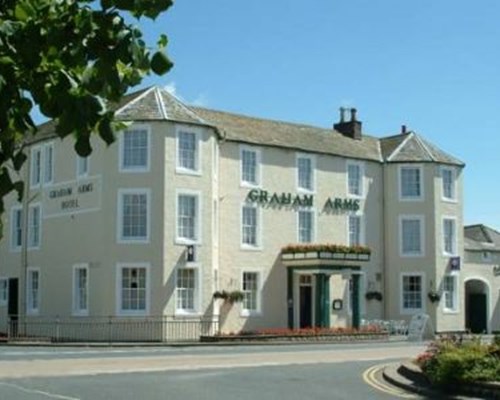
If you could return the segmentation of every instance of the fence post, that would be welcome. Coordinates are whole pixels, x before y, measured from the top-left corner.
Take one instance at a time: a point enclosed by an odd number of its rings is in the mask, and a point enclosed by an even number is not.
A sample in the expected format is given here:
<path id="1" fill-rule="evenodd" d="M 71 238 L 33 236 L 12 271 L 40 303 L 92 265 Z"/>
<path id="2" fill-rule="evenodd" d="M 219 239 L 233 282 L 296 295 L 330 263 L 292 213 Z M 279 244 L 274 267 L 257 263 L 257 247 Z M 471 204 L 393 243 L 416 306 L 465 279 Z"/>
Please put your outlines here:
<path id="1" fill-rule="evenodd" d="M 56 316 L 56 326 L 55 341 L 58 342 L 59 342 L 60 338 L 60 320 L 58 316 Z"/>

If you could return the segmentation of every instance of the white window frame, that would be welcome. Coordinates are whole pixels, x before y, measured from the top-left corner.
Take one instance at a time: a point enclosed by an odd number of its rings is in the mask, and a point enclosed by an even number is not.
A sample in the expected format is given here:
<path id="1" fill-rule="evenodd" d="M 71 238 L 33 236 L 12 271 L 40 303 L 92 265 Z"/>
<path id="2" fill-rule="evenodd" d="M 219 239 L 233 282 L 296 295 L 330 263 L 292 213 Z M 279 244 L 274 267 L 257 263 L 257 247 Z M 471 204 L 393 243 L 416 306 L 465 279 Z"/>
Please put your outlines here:
<path id="1" fill-rule="evenodd" d="M 76 177 L 79 178 L 85 178 L 89 176 L 90 166 L 90 155 L 86 157 L 82 157 L 78 155 L 76 155 Z M 86 166 L 85 170 L 81 167 Z"/>
<path id="2" fill-rule="evenodd" d="M 28 267 L 26 275 L 26 311 L 27 315 L 38 315 L 40 311 L 41 293 L 41 272 L 39 267 Z M 33 278 L 32 276 L 33 272 L 37 272 L 38 276 L 38 284 L 36 298 L 37 308 L 32 307 L 33 303 L 32 290 Z"/>
<path id="3" fill-rule="evenodd" d="M 442 166 L 440 169 L 441 186 L 442 200 L 448 202 L 456 203 L 457 201 L 457 179 L 456 169 L 448 166 Z M 451 184 L 452 195 L 451 197 L 447 197 L 445 191 L 445 183 L 443 178 L 443 174 L 445 171 L 450 172 L 452 181 Z"/>
<path id="4" fill-rule="evenodd" d="M 194 244 L 200 245 L 202 242 L 202 192 L 197 190 L 181 189 L 176 189 L 175 212 L 175 244 L 187 245 Z M 195 239 L 185 238 L 179 236 L 179 197 L 183 195 L 188 196 L 192 196 L 196 198 L 196 211 L 194 231 L 195 231 Z"/>
<path id="5" fill-rule="evenodd" d="M 363 198 L 365 194 L 364 186 L 365 164 L 362 162 L 358 161 L 346 160 L 346 192 L 348 197 L 353 198 L 359 198 L 357 199 Z M 352 193 L 350 192 L 349 177 L 349 167 L 353 166 L 359 169 L 359 174 L 360 178 L 358 184 L 359 194 Z"/>
<path id="6" fill-rule="evenodd" d="M 34 203 L 29 205 L 28 210 L 28 233 L 27 237 L 28 247 L 29 250 L 36 250 L 40 249 L 42 240 L 42 208 L 40 203 Z M 32 219 L 33 217 L 33 210 L 38 208 L 38 221 L 37 232 L 38 242 L 34 244 L 33 241 L 34 235 Z"/>
<path id="7" fill-rule="evenodd" d="M 146 263 L 118 263 L 116 269 L 116 314 L 119 316 L 145 316 L 150 314 L 151 283 L 151 268 L 150 264 L 145 262 Z M 141 268 L 145 269 L 146 273 L 145 285 L 145 310 L 126 310 L 122 309 L 122 289 L 123 269 L 133 269 L 135 268 Z"/>
<path id="8" fill-rule="evenodd" d="M 347 220 L 346 226 L 347 228 L 347 242 L 349 246 L 358 245 L 362 246 L 365 245 L 365 219 L 363 214 L 359 213 L 351 213 L 346 216 Z M 351 217 L 359 218 L 360 223 L 359 224 L 359 244 L 355 244 L 351 243 L 350 230 Z"/>
<path id="9" fill-rule="evenodd" d="M 24 237 L 24 221 L 23 210 L 21 205 L 16 205 L 11 207 L 10 218 L 10 247 L 11 251 L 17 252 L 21 250 Z M 15 223 L 17 220 L 17 216 L 18 212 L 20 215 L 20 227 L 16 227 Z M 17 243 L 17 235 L 19 230 L 21 234 L 21 238 L 20 243 Z"/>
<path id="10" fill-rule="evenodd" d="M 84 263 L 73 265 L 72 284 L 72 315 L 77 316 L 88 316 L 89 312 L 89 264 Z M 85 289 L 86 303 L 86 308 L 79 308 L 80 300 L 80 293 L 79 288 L 77 284 L 78 271 L 84 270 L 86 275 L 86 285 Z"/>
<path id="11" fill-rule="evenodd" d="M 399 230 L 399 249 L 400 257 L 404 258 L 415 257 L 425 257 L 426 250 L 425 243 L 425 237 L 426 239 L 425 230 L 425 219 L 424 215 L 399 215 L 399 222 L 398 226 Z M 420 224 L 420 252 L 406 253 L 404 252 L 403 243 L 404 245 L 403 232 L 403 220 L 418 220 Z"/>
<path id="12" fill-rule="evenodd" d="M 244 301 L 242 301 L 241 306 L 240 316 L 244 317 L 257 316 L 262 316 L 262 289 L 263 277 L 262 279 L 263 274 L 262 270 L 258 269 L 245 269 L 241 271 L 240 280 L 240 290 L 244 293 L 246 292 L 243 290 L 244 280 L 244 273 L 257 274 L 257 282 L 256 303 L 257 307 L 255 310 L 244 308 Z"/>
<path id="13" fill-rule="evenodd" d="M 124 130 L 119 132 L 119 172 L 122 173 L 146 173 L 150 171 L 151 161 L 151 150 L 152 146 L 151 139 L 152 138 L 151 131 L 151 126 L 144 124 L 134 124 L 128 128 Z M 145 130 L 147 135 L 146 166 L 124 166 L 125 159 L 124 155 L 125 147 L 125 143 L 124 137 L 125 133 L 131 131 L 136 131 Z"/>
<path id="14" fill-rule="evenodd" d="M 41 187 L 41 184 L 43 180 L 43 170 L 44 166 L 43 159 L 43 146 L 36 146 L 31 149 L 30 158 L 30 186 L 32 189 Z M 36 164 L 38 160 L 38 165 Z"/>
<path id="15" fill-rule="evenodd" d="M 426 297 L 425 273 L 421 272 L 404 272 L 400 274 L 399 287 L 400 311 L 400 315 L 411 315 L 423 312 L 425 312 L 426 308 Z M 416 276 L 420 277 L 421 283 L 421 291 L 420 295 L 421 299 L 421 308 L 411 308 L 413 309 L 404 308 L 404 290 L 403 292 L 404 286 L 404 277 L 411 277 Z"/>
<path id="16" fill-rule="evenodd" d="M 262 250 L 262 211 L 260 207 L 255 204 L 247 203 L 249 202 L 243 202 L 240 208 L 240 217 L 239 221 L 240 231 L 240 248 L 244 250 L 253 250 L 258 251 Z M 243 243 L 243 211 L 244 207 L 253 208 L 256 210 L 256 224 L 257 222 L 256 231 L 256 244 L 254 245 Z"/>
<path id="17" fill-rule="evenodd" d="M 457 218 L 452 216 L 443 216 L 442 219 L 442 239 L 443 237 L 442 245 L 442 249 L 443 255 L 448 256 L 453 256 L 457 255 L 458 238 L 457 235 Z M 445 225 L 446 221 L 450 221 L 452 222 L 453 230 L 453 237 L 451 253 L 446 250 L 446 244 Z"/>
<path id="18" fill-rule="evenodd" d="M 0 277 L 0 306 L 4 306 L 8 305 L 9 291 L 9 279 L 5 277 Z"/>
<path id="19" fill-rule="evenodd" d="M 176 173 L 179 174 L 202 176 L 202 133 L 199 128 L 183 126 L 177 126 L 176 131 Z M 180 137 L 182 133 L 194 134 L 195 140 L 195 151 L 194 158 L 195 168 L 191 169 L 180 165 Z"/>
<path id="20" fill-rule="evenodd" d="M 200 264 L 196 263 L 190 263 L 187 265 L 177 267 L 175 273 L 175 294 L 174 298 L 175 304 L 175 316 L 185 316 L 200 315 L 201 305 L 201 298 L 202 290 L 201 286 L 202 282 L 201 277 L 201 268 Z M 194 270 L 194 280 L 193 301 L 194 309 L 178 308 L 179 297 L 178 288 L 179 270 Z"/>
<path id="21" fill-rule="evenodd" d="M 302 208 L 302 207 L 298 209 L 297 210 L 296 224 L 297 228 L 297 243 L 303 243 L 305 244 L 310 243 L 314 243 L 316 240 L 317 235 L 316 234 L 316 229 L 317 223 L 316 212 L 315 208 Z M 312 223 L 311 230 L 311 241 L 309 242 L 305 242 L 301 241 L 300 232 L 300 213 L 302 212 L 307 212 L 311 214 L 311 225 Z"/>
<path id="22" fill-rule="evenodd" d="M 314 155 L 303 153 L 297 153 L 296 156 L 295 171 L 296 169 L 296 186 L 298 192 L 307 193 L 316 193 L 316 158 Z M 301 187 L 300 182 L 299 159 L 309 159 L 311 162 L 311 188 Z"/>
<path id="23" fill-rule="evenodd" d="M 51 142 L 43 145 L 43 158 L 42 156 L 43 164 L 43 185 L 49 185 L 53 184 L 54 180 L 54 170 L 55 172 L 54 165 L 54 146 L 53 142 Z M 50 159 L 50 165 L 48 164 Z"/>
<path id="24" fill-rule="evenodd" d="M 459 277 L 458 273 L 452 273 L 444 275 L 443 279 L 442 290 L 442 302 L 443 312 L 449 314 L 459 314 Z M 445 278 L 449 278 L 453 279 L 454 290 L 453 295 L 453 301 L 454 307 L 449 309 L 446 305 L 446 293 L 449 292 L 445 290 Z"/>
<path id="25" fill-rule="evenodd" d="M 151 220 L 151 190 L 148 188 L 131 188 L 129 189 L 118 189 L 117 210 L 117 242 L 121 244 L 131 244 L 135 243 L 140 244 L 145 244 L 150 242 Z M 146 205 L 147 209 L 146 216 L 146 237 L 123 237 L 123 230 L 124 206 L 123 197 L 128 194 L 146 195 Z"/>
<path id="26" fill-rule="evenodd" d="M 424 183 L 425 182 L 424 175 L 424 170 L 421 164 L 402 164 L 398 166 L 398 189 L 399 201 L 423 201 L 425 196 Z M 420 192 L 419 196 L 404 196 L 403 194 L 402 171 L 405 169 L 414 169 L 419 170 L 419 180 Z"/>
<path id="27" fill-rule="evenodd" d="M 240 155 L 240 187 L 247 187 L 256 188 L 261 187 L 262 183 L 262 175 L 261 150 L 257 148 L 251 146 L 245 145 L 240 145 L 239 153 Z M 256 163 L 255 168 L 255 176 L 256 180 L 255 182 L 245 181 L 243 178 L 243 151 L 256 153 L 255 154 Z"/>

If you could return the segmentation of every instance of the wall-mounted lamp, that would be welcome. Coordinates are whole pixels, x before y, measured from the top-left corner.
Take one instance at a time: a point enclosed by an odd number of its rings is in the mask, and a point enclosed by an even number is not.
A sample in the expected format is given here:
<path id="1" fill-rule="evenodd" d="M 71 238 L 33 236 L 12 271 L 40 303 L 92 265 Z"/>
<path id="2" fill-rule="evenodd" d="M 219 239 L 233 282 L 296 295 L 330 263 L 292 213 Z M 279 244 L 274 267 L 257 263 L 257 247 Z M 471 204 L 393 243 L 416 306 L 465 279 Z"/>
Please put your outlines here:
<path id="1" fill-rule="evenodd" d="M 195 249 L 194 245 L 188 245 L 186 248 L 186 261 L 189 262 L 194 262 L 195 260 Z"/>

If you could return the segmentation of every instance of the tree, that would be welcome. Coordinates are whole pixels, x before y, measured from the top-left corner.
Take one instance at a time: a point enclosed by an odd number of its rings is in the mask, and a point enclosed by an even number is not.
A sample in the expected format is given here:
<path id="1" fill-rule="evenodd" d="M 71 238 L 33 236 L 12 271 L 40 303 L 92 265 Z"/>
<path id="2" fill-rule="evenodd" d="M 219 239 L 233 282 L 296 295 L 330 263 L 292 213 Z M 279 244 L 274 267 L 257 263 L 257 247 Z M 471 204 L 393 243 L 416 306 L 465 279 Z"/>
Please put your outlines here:
<path id="1" fill-rule="evenodd" d="M 139 84 L 144 76 L 152 72 L 161 75 L 169 71 L 172 65 L 165 53 L 168 38 L 162 34 L 158 41 L 158 48 L 152 51 L 143 40 L 141 30 L 124 19 L 128 14 L 136 20 L 143 18 L 154 19 L 172 5 L 172 0 L 0 0 L 0 218 L 4 210 L 4 197 L 14 190 L 22 199 L 24 183 L 15 173 L 20 171 L 27 158 L 24 151 L 28 143 L 36 138 L 37 129 L 30 115 L 34 106 L 38 105 L 41 113 L 55 122 L 55 133 L 62 138 L 73 135 L 75 139 L 75 150 L 82 157 L 91 154 L 90 135 L 96 133 L 109 145 L 115 140 L 113 132 L 121 126 L 114 118 L 114 112 L 107 106 L 111 102 L 118 102 L 130 88 Z"/>

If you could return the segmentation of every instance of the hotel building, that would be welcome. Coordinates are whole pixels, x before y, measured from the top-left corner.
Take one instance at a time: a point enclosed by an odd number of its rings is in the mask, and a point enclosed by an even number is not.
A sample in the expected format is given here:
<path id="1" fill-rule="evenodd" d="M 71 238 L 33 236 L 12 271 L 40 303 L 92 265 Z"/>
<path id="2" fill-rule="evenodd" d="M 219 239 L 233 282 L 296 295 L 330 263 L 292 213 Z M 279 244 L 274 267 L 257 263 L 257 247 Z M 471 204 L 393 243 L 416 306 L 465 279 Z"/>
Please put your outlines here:
<path id="1" fill-rule="evenodd" d="M 416 313 L 428 313 L 434 331 L 500 330 L 499 278 L 494 265 L 500 246 L 499 234 L 484 227 L 493 244 L 476 233 L 477 228 L 468 228 L 464 239 L 463 214 L 463 162 L 441 150 L 416 133 L 403 128 L 399 134 L 381 138 L 366 135 L 354 109 L 341 112 L 340 121 L 330 129 L 250 117 L 185 105 L 163 89 L 152 87 L 127 96 L 116 108 L 116 117 L 131 123 L 108 149 L 98 137 L 92 140 L 93 152 L 87 159 L 76 156 L 71 140 L 59 140 L 51 122 L 41 125 L 39 138 L 29 146 L 28 161 L 24 173 L 28 188 L 22 203 L 9 195 L 4 220 L 4 238 L 0 243 L 0 330 L 6 330 L 8 316 L 36 317 L 49 316 L 84 318 L 114 316 L 132 319 L 147 316 L 169 316 L 177 320 L 202 317 L 217 318 L 221 332 L 283 327 L 334 326 L 358 326 L 363 319 L 407 320 Z M 242 301 L 233 302 L 214 299 L 214 292 L 221 297 L 242 296 Z M 484 313 L 482 321 L 474 321 L 472 309 Z M 320 248 L 319 243 L 340 245 Z"/>

